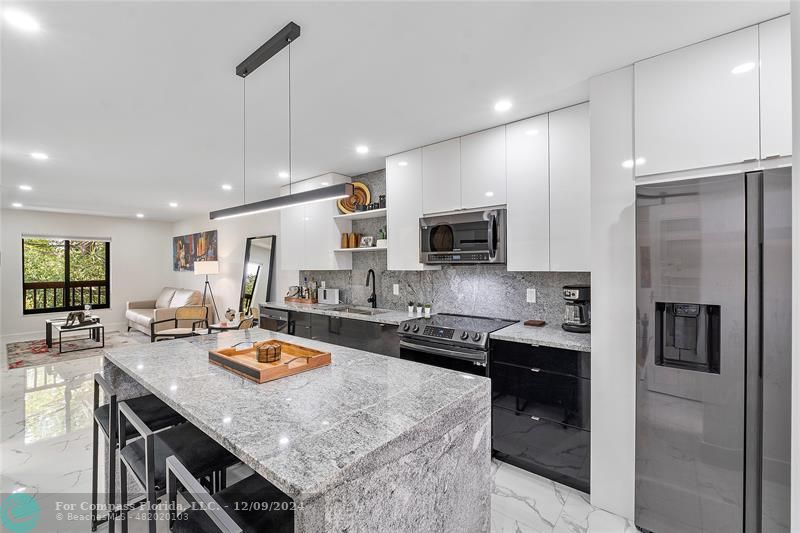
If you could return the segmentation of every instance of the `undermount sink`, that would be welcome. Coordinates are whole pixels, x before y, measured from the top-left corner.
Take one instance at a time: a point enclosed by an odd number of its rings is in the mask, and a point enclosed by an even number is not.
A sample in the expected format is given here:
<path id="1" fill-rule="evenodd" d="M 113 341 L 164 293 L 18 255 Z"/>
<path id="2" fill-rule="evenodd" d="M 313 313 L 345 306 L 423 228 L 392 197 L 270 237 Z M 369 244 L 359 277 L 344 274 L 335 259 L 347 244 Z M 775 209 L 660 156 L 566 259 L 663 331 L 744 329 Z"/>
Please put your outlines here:
<path id="1" fill-rule="evenodd" d="M 387 311 L 378 309 L 361 307 L 346 306 L 337 306 L 329 309 L 335 311 L 347 313 L 351 313 L 365 315 L 376 315 L 381 314 Z"/>

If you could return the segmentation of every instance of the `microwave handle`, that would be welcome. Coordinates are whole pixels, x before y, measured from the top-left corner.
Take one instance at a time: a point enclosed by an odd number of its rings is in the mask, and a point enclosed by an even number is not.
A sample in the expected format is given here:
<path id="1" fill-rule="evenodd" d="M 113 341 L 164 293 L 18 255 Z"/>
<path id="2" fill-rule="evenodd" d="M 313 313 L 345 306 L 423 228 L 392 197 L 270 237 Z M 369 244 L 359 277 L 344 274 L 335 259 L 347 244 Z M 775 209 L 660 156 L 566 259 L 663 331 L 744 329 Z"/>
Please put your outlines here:
<path id="1" fill-rule="evenodd" d="M 488 231 L 487 240 L 489 251 L 490 258 L 494 259 L 496 256 L 497 247 L 497 243 L 495 239 L 496 232 L 497 216 L 496 212 L 490 212 L 488 216 L 487 233 Z"/>

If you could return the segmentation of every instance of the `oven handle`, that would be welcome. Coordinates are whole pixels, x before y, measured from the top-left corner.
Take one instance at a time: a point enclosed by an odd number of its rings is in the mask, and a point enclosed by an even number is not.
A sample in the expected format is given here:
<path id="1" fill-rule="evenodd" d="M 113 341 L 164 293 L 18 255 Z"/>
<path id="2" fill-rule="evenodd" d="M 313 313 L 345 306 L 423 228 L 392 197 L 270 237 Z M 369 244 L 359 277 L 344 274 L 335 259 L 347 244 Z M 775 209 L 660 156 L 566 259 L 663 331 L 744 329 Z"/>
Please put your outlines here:
<path id="1" fill-rule="evenodd" d="M 448 357 L 458 358 L 459 359 L 484 363 L 486 362 L 486 353 L 481 351 L 479 357 L 477 354 L 473 355 L 473 351 L 467 352 L 442 348 L 434 347 L 427 345 L 423 345 L 412 343 L 401 339 L 399 347 L 435 355 L 442 355 Z"/>

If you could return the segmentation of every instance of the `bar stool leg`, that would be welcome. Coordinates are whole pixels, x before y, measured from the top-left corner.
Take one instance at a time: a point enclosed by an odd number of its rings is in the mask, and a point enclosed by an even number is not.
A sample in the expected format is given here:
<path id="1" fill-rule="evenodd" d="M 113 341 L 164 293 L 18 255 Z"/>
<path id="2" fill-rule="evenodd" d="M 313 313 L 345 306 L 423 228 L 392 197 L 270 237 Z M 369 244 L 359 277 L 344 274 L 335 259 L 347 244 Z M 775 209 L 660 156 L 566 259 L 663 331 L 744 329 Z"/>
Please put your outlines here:
<path id="1" fill-rule="evenodd" d="M 93 532 L 97 530 L 98 523 L 97 514 L 98 472 L 98 451 L 99 429 L 97 421 L 94 416 L 94 409 L 98 408 L 99 400 L 98 384 L 95 382 L 94 387 L 93 414 L 92 418 L 93 422 L 92 455 L 92 470 L 91 521 L 91 531 Z"/>
<path id="2" fill-rule="evenodd" d="M 122 533 L 128 533 L 128 526 L 127 521 L 128 517 L 127 500 L 127 468 L 124 461 L 120 461 L 120 496 L 121 494 L 120 503 L 120 511 L 119 515 L 122 522 L 121 529 Z"/>

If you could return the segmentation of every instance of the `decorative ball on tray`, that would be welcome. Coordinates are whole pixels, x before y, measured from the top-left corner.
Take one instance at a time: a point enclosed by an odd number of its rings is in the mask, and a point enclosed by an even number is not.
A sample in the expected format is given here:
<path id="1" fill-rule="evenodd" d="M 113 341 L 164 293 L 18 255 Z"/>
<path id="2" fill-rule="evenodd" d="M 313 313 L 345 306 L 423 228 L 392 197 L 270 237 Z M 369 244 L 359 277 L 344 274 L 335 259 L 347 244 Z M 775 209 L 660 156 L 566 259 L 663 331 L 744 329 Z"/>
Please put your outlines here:
<path id="1" fill-rule="evenodd" d="M 352 183 L 354 191 L 350 197 L 339 199 L 337 202 L 337 206 L 342 214 L 348 214 L 356 212 L 356 204 L 362 205 L 366 205 L 370 203 L 371 197 L 370 191 L 366 185 L 360 182 L 354 182 Z"/>

